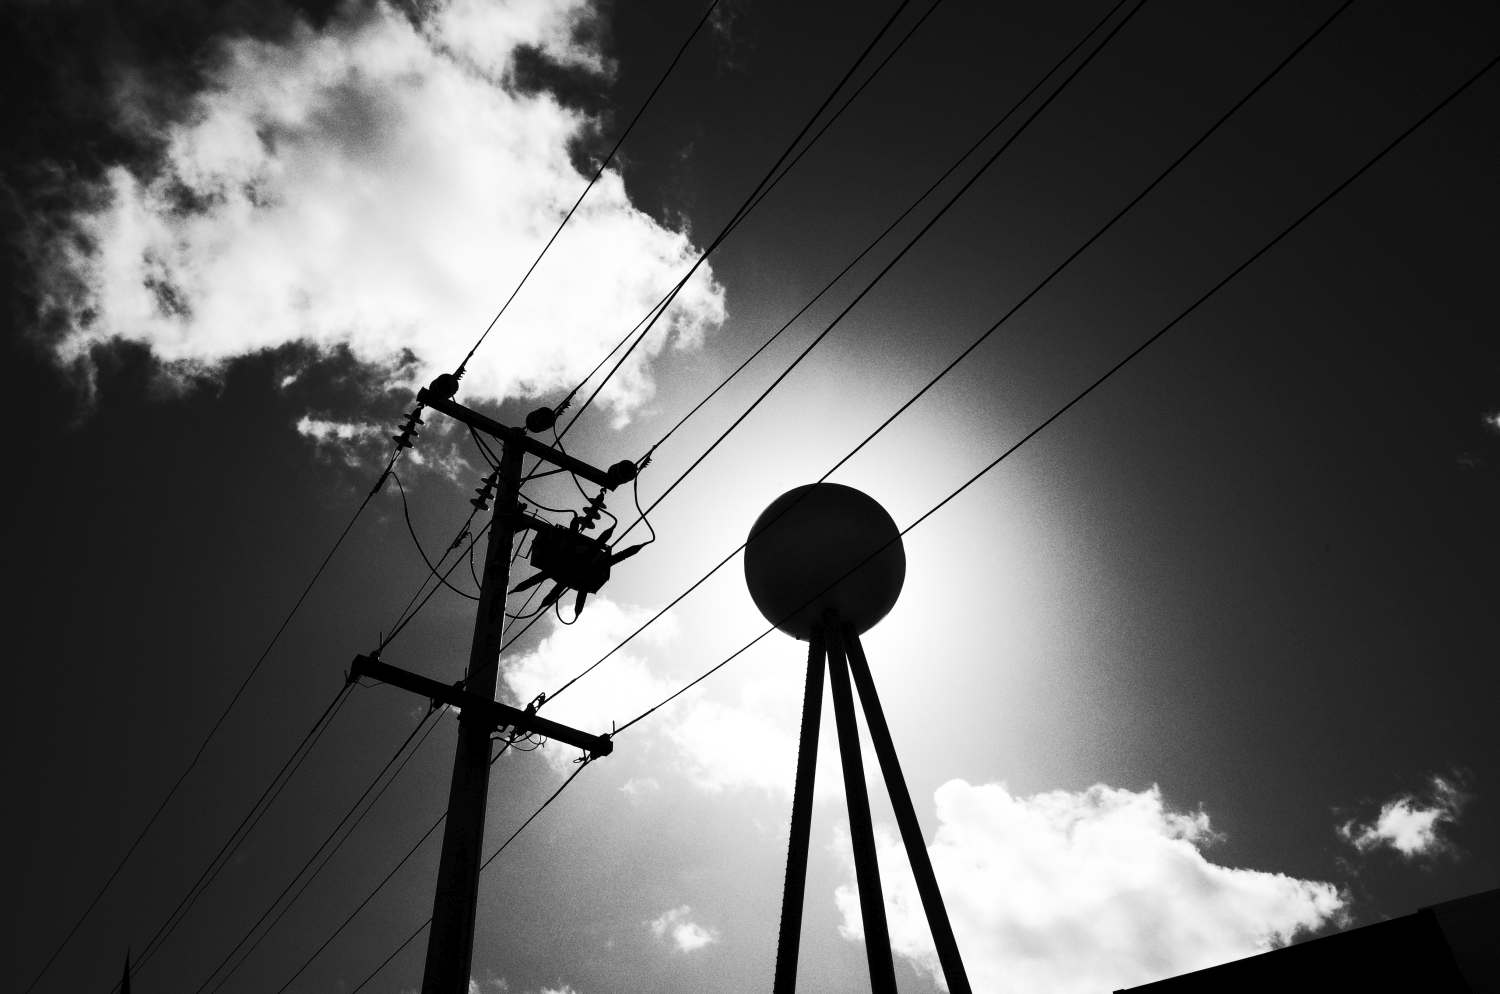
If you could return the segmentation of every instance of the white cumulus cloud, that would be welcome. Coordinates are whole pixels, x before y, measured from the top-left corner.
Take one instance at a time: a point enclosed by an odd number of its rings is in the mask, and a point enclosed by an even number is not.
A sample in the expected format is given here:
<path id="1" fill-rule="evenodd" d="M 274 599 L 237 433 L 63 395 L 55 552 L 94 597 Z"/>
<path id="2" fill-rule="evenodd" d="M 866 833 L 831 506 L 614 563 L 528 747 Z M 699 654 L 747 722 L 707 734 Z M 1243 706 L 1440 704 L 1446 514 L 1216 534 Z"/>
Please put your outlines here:
<path id="1" fill-rule="evenodd" d="M 1367 822 L 1351 820 L 1338 827 L 1339 835 L 1361 852 L 1387 847 L 1410 859 L 1442 853 L 1450 848 L 1440 833 L 1442 825 L 1455 823 L 1467 800 L 1467 796 L 1452 779 L 1433 774 L 1423 792 L 1402 794 L 1385 802 L 1376 816 Z"/>
<path id="2" fill-rule="evenodd" d="M 347 9 L 319 31 L 304 25 L 282 43 L 235 37 L 223 42 L 202 89 L 176 118 L 151 125 L 163 152 L 150 167 L 112 166 L 98 188 L 79 192 L 80 206 L 45 250 L 44 295 L 67 328 L 55 347 L 62 361 L 86 360 L 93 348 L 118 339 L 143 344 L 176 373 L 209 372 L 232 358 L 296 342 L 327 352 L 341 349 L 389 373 L 390 386 L 421 382 L 456 365 L 499 307 L 586 183 L 567 151 L 594 123 L 544 92 L 529 92 L 514 84 L 514 56 L 523 45 L 584 71 L 608 72 L 607 60 L 576 30 L 593 16 L 587 0 L 438 0 L 421 6 L 415 23 L 386 3 Z M 470 366 L 464 385 L 467 399 L 530 395 L 573 386 L 688 267 L 697 253 L 685 233 L 665 227 L 632 205 L 619 172 L 607 171 Z M 600 398 L 621 419 L 654 394 L 649 362 L 670 342 L 691 347 L 725 318 L 724 291 L 705 266 Z"/>
<path id="3" fill-rule="evenodd" d="M 691 909 L 687 904 L 667 911 L 649 923 L 652 933 L 658 938 L 671 943 L 680 952 L 686 953 L 695 951 L 719 940 L 717 931 L 703 926 L 690 919 Z"/>
<path id="4" fill-rule="evenodd" d="M 1215 840 L 1207 813 L 1170 811 L 1156 786 L 1140 792 L 1098 785 L 1082 791 L 1055 790 L 1026 797 L 1013 795 L 1001 784 L 974 785 L 953 779 L 935 792 L 939 828 L 929 850 L 973 988 L 987 992 L 1024 991 L 1034 994 L 1092 994 L 1137 985 L 1250 955 L 1287 942 L 1300 932 L 1342 919 L 1345 899 L 1333 884 L 1213 864 L 1202 851 Z M 878 845 L 893 949 L 938 979 L 942 975 L 900 840 L 883 832 Z M 846 938 L 862 937 L 857 890 L 850 883 L 835 891 Z"/>
<path id="5" fill-rule="evenodd" d="M 790 794 L 796 759 L 801 687 L 794 681 L 757 681 L 733 691 L 699 686 L 630 731 L 629 735 L 649 736 L 669 749 L 677 770 L 696 786 L 712 792 L 749 787 L 777 794 Z M 612 722 L 627 722 L 681 687 L 689 677 L 679 675 L 682 652 L 673 618 L 669 613 L 542 709 L 548 718 L 592 732 L 608 732 Z M 621 643 L 655 613 L 643 608 L 625 607 L 603 596 L 591 598 L 578 621 L 567 627 L 551 621 L 552 630 L 536 647 L 508 664 L 503 679 L 512 700 L 525 704 L 541 693 L 551 693 Z M 545 754 L 566 769 L 577 751 L 549 747 Z M 632 798 L 653 785 L 633 780 L 622 788 Z M 820 795 L 831 787 L 826 776 L 817 789 Z M 679 666 L 667 666 L 675 652 Z"/>
<path id="6" fill-rule="evenodd" d="M 644 656 L 672 639 L 675 630 L 669 615 L 648 628 L 641 636 L 541 709 L 547 718 L 596 734 L 610 731 L 613 722 L 628 720 L 660 700 L 674 689 L 671 684 L 653 673 Z M 576 622 L 568 627 L 552 622 L 553 630 L 535 648 L 507 664 L 502 684 L 515 702 L 525 705 L 541 693 L 553 694 L 586 667 L 603 657 L 651 615 L 644 610 L 624 607 L 601 595 L 590 599 Z M 544 753 L 562 766 L 571 766 L 576 750 L 550 747 Z"/>

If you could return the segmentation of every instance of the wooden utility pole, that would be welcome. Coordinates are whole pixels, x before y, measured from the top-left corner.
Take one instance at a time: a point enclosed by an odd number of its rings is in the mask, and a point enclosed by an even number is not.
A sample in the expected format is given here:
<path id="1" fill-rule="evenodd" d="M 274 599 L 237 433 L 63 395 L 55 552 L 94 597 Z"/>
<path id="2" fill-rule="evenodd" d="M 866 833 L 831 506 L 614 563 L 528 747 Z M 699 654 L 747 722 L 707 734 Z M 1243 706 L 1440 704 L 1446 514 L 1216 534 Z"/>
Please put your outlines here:
<path id="1" fill-rule="evenodd" d="M 422 989 L 425 994 L 467 994 L 477 911 L 478 885 L 486 814 L 493 726 L 487 715 L 474 714 L 463 708 L 458 721 L 458 735 Z M 511 554 L 516 532 L 522 456 L 520 445 L 504 443 L 500 457 L 499 480 L 464 690 L 492 701 L 495 696 Z"/>
<path id="2" fill-rule="evenodd" d="M 518 428 L 506 426 L 426 389 L 418 394 L 418 401 L 493 437 L 502 444 L 496 497 L 467 672 L 463 682 L 452 686 L 402 670 L 369 656 L 356 657 L 349 679 L 367 676 L 460 708 L 458 737 L 422 989 L 423 994 L 467 994 L 472 962 L 493 733 L 504 727 L 538 733 L 582 748 L 592 756 L 608 755 L 613 749 L 608 735 L 592 736 L 495 701 L 511 554 L 518 530 L 538 525 L 523 512 L 519 499 L 522 456 L 528 452 L 609 490 L 634 478 L 635 465 L 624 461 L 604 472 L 545 445 Z"/>

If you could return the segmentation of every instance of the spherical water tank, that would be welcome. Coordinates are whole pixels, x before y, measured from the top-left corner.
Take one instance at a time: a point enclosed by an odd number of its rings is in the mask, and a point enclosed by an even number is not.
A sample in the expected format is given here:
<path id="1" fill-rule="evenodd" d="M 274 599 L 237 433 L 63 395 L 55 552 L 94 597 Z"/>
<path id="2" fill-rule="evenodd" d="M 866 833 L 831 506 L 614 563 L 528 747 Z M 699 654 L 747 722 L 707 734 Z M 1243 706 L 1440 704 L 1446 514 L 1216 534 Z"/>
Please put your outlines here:
<path id="1" fill-rule="evenodd" d="M 847 486 L 825 482 L 794 488 L 771 503 L 752 526 L 745 553 L 746 582 L 753 600 L 767 620 L 794 637 L 805 641 L 830 610 L 860 634 L 881 620 L 895 604 L 905 579 L 905 555 L 899 532 L 889 514 L 870 496 Z"/>

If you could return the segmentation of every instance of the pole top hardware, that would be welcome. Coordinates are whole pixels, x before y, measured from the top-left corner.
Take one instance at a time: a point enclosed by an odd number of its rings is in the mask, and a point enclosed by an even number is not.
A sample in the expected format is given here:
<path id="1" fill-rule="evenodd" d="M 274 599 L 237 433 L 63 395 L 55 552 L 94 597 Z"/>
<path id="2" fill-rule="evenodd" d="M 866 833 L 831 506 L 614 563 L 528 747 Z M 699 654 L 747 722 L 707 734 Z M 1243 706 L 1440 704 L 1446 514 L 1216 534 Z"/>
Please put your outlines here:
<path id="1" fill-rule="evenodd" d="M 524 420 L 526 431 L 537 434 L 550 430 L 555 425 L 557 418 L 557 411 L 548 407 L 541 407 L 529 413 Z"/>
<path id="2" fill-rule="evenodd" d="M 506 445 L 516 445 L 526 454 L 533 455 L 562 468 L 582 479 L 608 489 L 613 489 L 634 479 L 636 472 L 636 466 L 627 460 L 615 464 L 607 472 L 529 436 L 524 429 L 505 425 L 483 414 L 461 405 L 429 388 L 418 390 L 417 402 L 452 417 L 472 428 L 496 438 Z"/>
<path id="3" fill-rule="evenodd" d="M 426 390 L 442 400 L 451 400 L 457 393 L 459 386 L 459 382 L 462 372 L 457 373 L 444 373 L 437 376 Z"/>
<path id="4" fill-rule="evenodd" d="M 518 709 L 465 690 L 461 685 L 448 685 L 383 662 L 373 656 L 360 654 L 353 659 L 350 671 L 351 681 L 364 677 L 383 682 L 457 708 L 466 713 L 481 716 L 495 728 L 513 727 L 577 747 L 593 757 L 609 756 L 614 750 L 610 735 L 592 735 L 540 716 L 533 711 Z"/>

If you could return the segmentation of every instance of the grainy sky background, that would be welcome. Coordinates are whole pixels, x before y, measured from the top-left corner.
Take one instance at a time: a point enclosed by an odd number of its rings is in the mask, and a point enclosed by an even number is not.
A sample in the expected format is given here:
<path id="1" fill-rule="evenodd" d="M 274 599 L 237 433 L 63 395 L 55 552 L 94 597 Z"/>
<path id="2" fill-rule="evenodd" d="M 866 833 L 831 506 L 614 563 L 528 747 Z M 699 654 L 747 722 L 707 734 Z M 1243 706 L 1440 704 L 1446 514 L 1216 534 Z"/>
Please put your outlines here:
<path id="1" fill-rule="evenodd" d="M 1500 885 L 1493 692 L 1500 543 L 1500 354 L 1493 313 L 1497 85 L 1487 75 L 1117 376 L 908 536 L 906 592 L 865 641 L 976 990 L 1080 993 L 1127 986 Z M 22 989 L 40 970 L 197 748 L 376 476 L 413 388 L 461 360 L 692 28 L 702 6 L 452 2 L 342 5 L 11 3 L 5 5 L 5 365 L 14 412 L 3 521 L 10 560 L 7 891 L 15 896 L 0 967 Z M 737 545 L 767 502 L 819 476 L 1068 255 L 1321 23 L 1335 6 L 1149 2 L 846 319 L 652 515 L 659 541 L 624 565 L 572 629 L 544 619 L 506 653 L 503 696 L 524 702 L 593 662 Z M 1399 4 L 1357 1 L 1121 223 L 833 478 L 871 493 L 905 527 L 1174 316 L 1495 56 L 1500 24 L 1488 3 Z M 776 635 L 620 738 L 484 874 L 473 978 L 484 991 L 746 991 L 770 984 L 805 647 Z M 911 201 L 1109 9 L 1104 5 L 945 2 L 699 273 L 661 327 L 569 435 L 570 450 L 599 466 L 640 455 Z M 460 400 L 510 422 L 559 399 L 692 263 L 888 16 L 888 7 L 724 2 L 470 367 Z M 350 657 L 374 647 L 425 574 L 390 485 L 364 515 L 171 804 L 36 990 L 107 991 L 129 946 L 138 956 L 339 686 Z M 422 717 L 423 703 L 391 688 L 355 688 L 296 776 L 183 923 L 136 974 L 138 992 L 197 990 Z M 455 723 L 444 717 L 370 814 L 223 989 L 276 992 L 443 810 Z M 627 720 L 762 631 L 736 561 L 551 706 L 549 716 L 599 732 Z M 854 992 L 867 986 L 837 762 L 821 762 L 803 948 L 804 988 Z M 658 451 L 639 488 L 652 501 L 848 302 L 982 159 L 977 160 Z M 350 991 L 431 912 L 435 835 L 288 990 Z M 465 438 L 435 416 L 400 469 L 418 535 L 435 555 L 463 521 L 484 463 Z M 466 660 L 473 603 L 441 593 L 386 651 L 387 661 L 452 681 Z M 556 745 L 495 764 L 488 852 L 572 772 L 572 750 Z M 937 990 L 921 915 L 895 849 L 884 864 L 902 990 Z M 364 989 L 403 992 L 419 986 L 424 934 Z M 576 508 L 578 492 L 556 479 L 528 488 L 540 502 Z M 876 51 L 883 56 L 928 7 L 913 2 Z"/>

